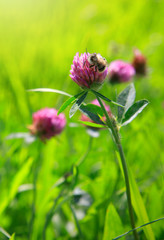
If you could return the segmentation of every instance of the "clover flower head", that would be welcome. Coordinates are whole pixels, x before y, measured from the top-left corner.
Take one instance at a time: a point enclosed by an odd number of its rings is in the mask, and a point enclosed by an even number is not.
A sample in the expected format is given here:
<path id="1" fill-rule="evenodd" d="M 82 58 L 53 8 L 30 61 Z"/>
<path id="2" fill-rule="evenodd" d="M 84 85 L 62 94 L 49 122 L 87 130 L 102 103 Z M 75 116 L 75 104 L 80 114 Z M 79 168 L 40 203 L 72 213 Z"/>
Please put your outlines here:
<path id="1" fill-rule="evenodd" d="M 120 60 L 116 60 L 112 62 L 111 62 L 108 68 L 109 81 L 112 83 L 117 83 L 126 82 L 130 81 L 135 74 L 135 70 L 133 66 L 130 64 Z"/>
<path id="2" fill-rule="evenodd" d="M 79 57 L 79 53 L 77 53 L 74 58 L 73 63 L 71 66 L 71 70 L 70 71 L 71 75 L 70 76 L 74 82 L 76 82 L 80 87 L 84 89 L 88 89 L 93 88 L 91 89 L 96 89 L 101 86 L 105 79 L 107 75 L 108 70 L 106 66 L 103 71 L 99 71 L 97 68 L 97 66 L 90 63 L 89 58 L 92 54 L 88 53 L 81 54 Z M 101 58 L 103 59 L 100 54 L 98 54 L 99 58 Z"/>
<path id="3" fill-rule="evenodd" d="M 143 55 L 142 54 L 138 49 L 135 49 L 134 52 L 134 56 L 132 62 L 132 66 L 133 66 L 135 70 L 137 75 L 146 75 L 147 71 L 147 60 L 145 56 Z"/>
<path id="4" fill-rule="evenodd" d="M 51 108 L 44 108 L 34 113 L 32 119 L 33 117 L 33 123 L 28 128 L 30 131 L 32 135 L 34 135 L 39 136 L 42 141 L 46 141 L 45 140 L 57 135 L 61 133 L 64 128 L 66 124 L 66 120 L 64 114 L 61 114 L 57 115 L 58 110 Z"/>
<path id="5" fill-rule="evenodd" d="M 81 121 L 83 121 L 86 122 L 84 121 L 95 123 L 95 122 L 85 115 L 83 113 L 81 116 Z M 103 102 L 103 104 L 105 108 L 108 113 L 109 117 L 113 117 L 112 113 L 111 112 L 110 107 Z M 97 99 L 94 100 L 90 103 L 100 107 L 100 105 Z M 102 118 L 105 122 L 106 118 L 104 115 Z M 88 127 L 91 128 L 95 128 L 93 127 Z M 96 129 L 98 129 L 97 127 Z"/>

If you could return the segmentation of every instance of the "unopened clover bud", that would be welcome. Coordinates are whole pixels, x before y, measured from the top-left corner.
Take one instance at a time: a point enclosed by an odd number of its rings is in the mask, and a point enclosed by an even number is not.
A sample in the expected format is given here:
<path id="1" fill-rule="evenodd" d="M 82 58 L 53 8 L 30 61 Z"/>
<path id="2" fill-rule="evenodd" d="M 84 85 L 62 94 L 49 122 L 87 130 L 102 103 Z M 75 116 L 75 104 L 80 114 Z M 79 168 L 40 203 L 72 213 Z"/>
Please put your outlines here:
<path id="1" fill-rule="evenodd" d="M 137 75 L 142 75 L 140 76 L 144 75 L 142 76 L 146 75 L 147 71 L 147 60 L 145 56 L 143 55 L 142 54 L 138 49 L 135 49 L 134 52 L 134 56 L 132 61 L 132 65 L 135 69 Z"/>

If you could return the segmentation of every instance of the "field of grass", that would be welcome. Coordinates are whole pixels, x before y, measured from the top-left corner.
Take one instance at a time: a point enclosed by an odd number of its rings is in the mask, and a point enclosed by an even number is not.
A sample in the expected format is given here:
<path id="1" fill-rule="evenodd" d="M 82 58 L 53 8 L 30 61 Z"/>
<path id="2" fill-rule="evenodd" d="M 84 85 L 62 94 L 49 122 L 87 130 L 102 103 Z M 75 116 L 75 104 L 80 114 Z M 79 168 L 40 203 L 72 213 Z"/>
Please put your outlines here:
<path id="1" fill-rule="evenodd" d="M 69 110 L 65 111 L 67 126 L 61 135 L 49 141 L 45 144 L 38 140 L 28 145 L 21 139 L 5 139 L 10 133 L 28 132 L 27 126 L 32 123 L 32 113 L 44 107 L 54 107 L 58 110 L 67 97 L 53 93 L 41 93 L 27 92 L 26 89 L 39 88 L 52 88 L 65 91 L 73 95 L 79 92 L 79 87 L 70 79 L 69 72 L 75 52 L 84 53 L 86 50 L 91 53 L 96 52 L 101 53 L 109 62 L 115 59 L 120 59 L 131 62 L 133 55 L 133 50 L 135 46 L 148 58 L 148 76 L 134 81 L 136 92 L 136 100 L 147 98 L 150 103 L 144 111 L 129 125 L 120 130 L 123 146 L 131 174 L 132 186 L 132 195 L 135 213 L 136 227 L 146 223 L 145 219 L 151 221 L 164 216 L 164 85 L 164 1 L 158 0 L 133 1 L 127 0 L 105 1 L 47 0 L 34 1 L 8 0 L 0 0 L 0 7 L 0 150 L 0 240 L 5 240 L 10 238 L 1 233 L 1 228 L 5 229 L 11 236 L 15 232 L 15 240 L 54 240 L 84 239 L 89 240 L 109 240 L 131 229 L 126 199 L 124 179 L 121 172 L 115 146 L 108 131 L 102 130 L 99 137 L 91 140 L 84 126 L 71 124 L 79 120 L 80 111 L 69 120 Z M 164 240 L 164 220 L 153 224 L 145 232 L 144 228 L 140 229 L 140 239 Z M 116 95 L 128 85 L 124 84 L 111 86 L 106 81 L 100 92 L 111 99 L 116 100 Z M 58 180 L 73 167 L 86 154 L 85 160 L 77 170 L 75 166 L 72 175 L 68 179 L 68 183 L 57 186 Z M 92 96 L 88 95 L 87 102 L 92 101 Z M 82 189 L 81 197 L 75 194 Z M 142 197 L 136 195 L 138 188 Z M 132 235 L 127 235 L 126 239 L 132 239 Z M 115 107 L 111 104 L 111 109 L 115 112 Z M 74 217 L 75 211 L 78 221 Z"/>

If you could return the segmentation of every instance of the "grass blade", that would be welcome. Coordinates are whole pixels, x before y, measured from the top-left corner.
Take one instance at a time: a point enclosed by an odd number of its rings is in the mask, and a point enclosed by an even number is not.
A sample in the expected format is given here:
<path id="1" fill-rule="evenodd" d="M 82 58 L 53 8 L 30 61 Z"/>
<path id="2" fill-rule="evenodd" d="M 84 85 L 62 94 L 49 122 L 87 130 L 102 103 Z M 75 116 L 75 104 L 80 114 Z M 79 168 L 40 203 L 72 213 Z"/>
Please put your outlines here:
<path id="1" fill-rule="evenodd" d="M 10 240 L 14 240 L 15 238 L 15 234 L 14 232 L 10 238 Z"/>
<path id="2" fill-rule="evenodd" d="M 67 96 L 71 97 L 73 96 L 63 91 L 62 91 L 56 89 L 44 88 L 37 88 L 35 89 L 30 89 L 26 91 L 33 92 L 47 92 L 56 93 Z"/>
<path id="3" fill-rule="evenodd" d="M 0 228 L 0 232 L 8 238 L 10 239 L 11 237 L 9 233 L 4 229 L 1 227 Z"/>
<path id="4" fill-rule="evenodd" d="M 164 220 L 164 217 L 157 219 L 150 222 L 144 224 L 140 226 L 135 228 L 136 229 L 132 229 L 125 233 L 113 239 L 114 240 L 120 239 L 122 237 L 134 231 L 135 230 L 137 230 L 150 224 L 152 224 L 161 220 Z"/>
<path id="5" fill-rule="evenodd" d="M 131 192 L 132 204 L 136 214 L 138 218 L 141 223 L 148 222 L 149 222 L 149 220 L 146 209 L 144 203 L 144 202 L 141 195 L 135 179 L 128 163 L 127 161 L 128 173 L 129 173 L 129 177 L 131 188 Z M 146 237 L 150 240 L 155 240 L 155 239 L 151 226 L 147 225 L 149 226 L 145 226 L 144 231 Z M 117 154 L 117 159 L 118 157 L 120 167 L 123 174 L 123 171 L 119 154 Z"/>
<path id="6" fill-rule="evenodd" d="M 20 170 L 18 172 L 14 178 L 11 184 L 11 187 L 9 191 L 9 195 L 5 196 L 5 197 L 0 203 L 1 206 L 0 211 L 0 215 L 3 212 L 10 202 L 15 196 L 17 192 L 19 187 L 23 181 L 27 176 L 29 174 L 30 170 L 33 160 L 33 158 L 29 158 L 24 164 Z"/>
<path id="7" fill-rule="evenodd" d="M 104 231 L 103 240 L 109 240 L 113 239 L 113 237 L 118 235 L 118 233 L 123 231 L 123 228 L 121 220 L 118 213 L 117 212 L 113 204 L 109 204 L 106 214 L 105 224 L 105 228 Z"/>

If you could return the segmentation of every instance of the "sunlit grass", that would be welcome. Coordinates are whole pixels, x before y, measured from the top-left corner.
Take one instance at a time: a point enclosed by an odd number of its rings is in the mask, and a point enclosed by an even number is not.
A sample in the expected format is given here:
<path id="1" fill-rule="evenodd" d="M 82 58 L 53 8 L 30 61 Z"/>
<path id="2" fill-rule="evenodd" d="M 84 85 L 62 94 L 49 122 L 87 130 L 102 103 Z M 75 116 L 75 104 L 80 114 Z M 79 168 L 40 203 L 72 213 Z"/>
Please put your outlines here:
<path id="1" fill-rule="evenodd" d="M 0 225 L 11 234 L 16 232 L 16 239 L 28 239 L 29 223 L 31 218 L 32 190 L 24 191 L 19 191 L 20 185 L 33 183 L 32 163 L 37 163 L 40 170 L 37 183 L 36 213 L 31 240 L 41 239 L 46 214 L 51 207 L 60 190 L 51 186 L 66 172 L 70 170 L 72 165 L 80 159 L 88 147 L 89 139 L 84 126 L 73 128 L 67 127 L 61 136 L 44 144 L 34 143 L 28 146 L 24 144 L 22 140 L 5 140 L 6 136 L 14 132 L 24 132 L 28 131 L 26 127 L 32 122 L 32 113 L 44 107 L 55 107 L 59 109 L 63 102 L 68 97 L 58 95 L 54 93 L 33 93 L 25 91 L 28 89 L 45 87 L 66 91 L 72 94 L 77 94 L 79 89 L 69 76 L 70 67 L 74 56 L 76 52 L 95 52 L 99 52 L 109 61 L 119 58 L 130 62 L 133 56 L 133 46 L 138 48 L 148 57 L 149 73 L 146 78 L 135 80 L 136 93 L 136 99 L 148 99 L 150 103 L 143 115 L 139 116 L 128 126 L 121 130 L 122 140 L 127 160 L 130 165 L 144 201 L 150 221 L 163 216 L 164 179 L 163 175 L 164 151 L 164 119 L 163 115 L 164 93 L 163 74 L 164 31 L 163 24 L 164 2 L 152 0 L 148 1 L 130 1 L 126 0 L 116 1 L 82 1 L 68 0 L 54 1 L 50 0 L 39 1 L 1 0 L 0 5 L 0 80 L 1 84 L 0 97 L 0 157 Z M 91 196 L 93 203 L 80 223 L 86 239 L 102 239 L 106 210 L 110 202 L 114 205 L 121 218 L 125 231 L 130 229 L 128 214 L 126 208 L 124 183 L 119 168 L 117 159 L 114 152 L 115 148 L 107 131 L 102 130 L 99 138 L 94 139 L 91 150 L 84 163 L 80 166 L 77 186 L 88 192 Z M 59 214 L 62 223 L 59 227 L 55 221 L 49 225 L 47 232 L 47 239 L 70 239 L 66 227 L 68 220 L 74 223 L 70 210 L 66 202 Z M 116 95 L 127 85 L 111 86 L 107 82 L 100 92 L 111 99 L 116 100 Z M 158 222 L 151 226 L 157 239 L 162 240 L 164 236 L 164 222 Z M 76 114 L 71 121 L 77 120 L 80 115 Z M 69 111 L 65 111 L 68 120 Z M 144 222 L 137 222 L 138 227 Z"/>

